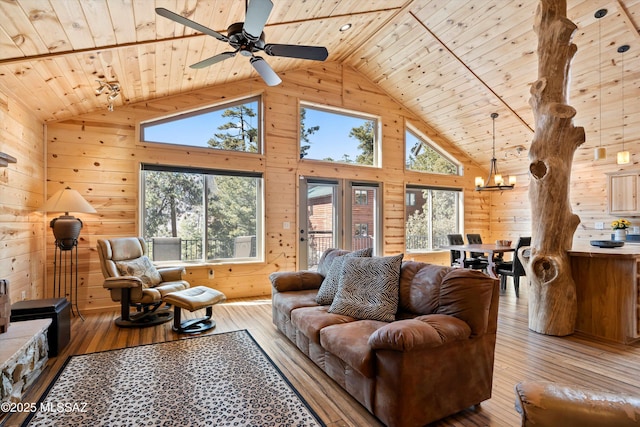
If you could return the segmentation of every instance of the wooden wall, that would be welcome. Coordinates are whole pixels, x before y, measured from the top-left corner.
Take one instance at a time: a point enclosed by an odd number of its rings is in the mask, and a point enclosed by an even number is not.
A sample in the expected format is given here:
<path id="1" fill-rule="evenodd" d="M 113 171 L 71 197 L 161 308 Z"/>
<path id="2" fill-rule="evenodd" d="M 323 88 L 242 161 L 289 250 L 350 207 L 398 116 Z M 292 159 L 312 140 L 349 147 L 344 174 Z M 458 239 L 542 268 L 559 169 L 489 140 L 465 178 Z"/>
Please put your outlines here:
<path id="1" fill-rule="evenodd" d="M 44 286 L 44 239 L 49 231 L 44 221 L 43 214 L 36 211 L 44 203 L 44 127 L 42 122 L 19 102 L 10 96 L 10 92 L 0 87 L 0 151 L 15 157 L 17 162 L 0 168 L 0 278 L 10 280 L 10 298 L 12 303 L 25 299 L 43 298 Z"/>
<path id="2" fill-rule="evenodd" d="M 573 245 L 588 245 L 590 240 L 610 240 L 612 232 L 610 223 L 620 216 L 608 214 L 607 173 L 619 171 L 640 171 L 640 144 L 637 140 L 624 144 L 632 154 L 630 163 L 626 165 L 616 165 L 616 151 L 608 150 L 606 159 L 597 161 L 593 160 L 593 146 L 585 144 L 576 151 L 573 162 L 570 187 L 570 201 L 573 212 L 579 216 L 581 221 L 574 235 Z M 526 154 L 522 153 L 524 158 L 517 161 L 518 185 L 514 191 L 492 194 L 490 208 L 491 213 L 490 232 L 491 239 L 508 238 L 516 240 L 518 236 L 531 235 L 531 215 L 528 194 L 528 183 Z M 588 141 L 597 137 L 597 130 L 585 129 Z M 633 226 L 640 226 L 640 215 L 633 217 L 626 217 Z M 604 230 L 595 229 L 596 222 L 604 222 Z M 500 161 L 502 166 L 509 162 Z M 524 144 L 528 150 L 530 143 Z"/>
<path id="3" fill-rule="evenodd" d="M 140 161 L 222 168 L 248 168 L 264 173 L 266 186 L 266 258 L 264 263 L 214 264 L 215 279 L 207 279 L 208 266 L 190 267 L 188 272 L 191 282 L 219 288 L 230 297 L 269 294 L 268 274 L 273 271 L 295 269 L 297 248 L 297 188 L 299 176 L 341 177 L 383 182 L 384 218 L 384 253 L 391 254 L 403 251 L 404 184 L 422 184 L 464 187 L 465 232 L 480 232 L 487 241 L 531 235 L 526 152 L 519 158 L 499 159 L 501 171 L 519 176 L 516 190 L 499 193 L 478 193 L 473 190 L 473 177 L 487 174 L 433 130 L 352 69 L 329 62 L 304 71 L 289 72 L 283 75 L 284 84 L 266 89 L 260 80 L 250 80 L 173 97 L 119 107 L 113 113 L 103 110 L 61 122 L 47 124 L 45 133 L 41 122 L 15 98 L 7 88 L 0 88 L 0 150 L 17 158 L 18 162 L 0 170 L 0 277 L 11 280 L 11 301 L 21 300 L 23 291 L 28 299 L 52 297 L 53 238 L 47 222 L 54 216 L 37 212 L 46 196 L 67 185 L 81 192 L 99 212 L 94 215 L 79 214 L 84 222 L 79 248 L 80 306 L 82 310 L 99 310 L 115 307 L 104 289 L 95 246 L 99 237 L 138 235 L 138 172 Z M 142 145 L 137 142 L 137 124 L 143 120 L 252 95 L 263 94 L 265 109 L 265 153 L 261 156 L 184 149 L 180 151 Z M 380 115 L 383 127 L 383 169 L 328 164 L 298 159 L 297 113 L 299 101 L 308 101 Z M 576 233 L 576 242 L 609 238 L 609 224 L 615 217 L 607 214 L 606 173 L 627 169 L 640 169 L 637 158 L 640 144 L 632 141 L 626 145 L 632 153 L 632 163 L 624 166 L 615 165 L 615 153 L 609 152 L 606 161 L 592 161 L 592 148 L 580 148 L 575 155 L 571 187 L 571 205 L 582 221 Z M 450 177 L 403 171 L 404 122 L 409 119 L 416 127 L 464 163 L 464 177 Z M 408 254 L 406 258 L 445 264 L 449 261 L 447 252 L 427 255 Z M 595 222 L 605 222 L 605 230 L 595 230 Z M 288 231 L 281 228 L 285 220 L 293 225 Z M 640 218 L 630 218 L 633 225 L 640 225 Z M 593 138 L 592 130 L 587 129 L 587 139 Z"/>
<path id="4" fill-rule="evenodd" d="M 233 169 L 240 168 L 263 172 L 265 179 L 266 258 L 264 263 L 221 264 L 187 267 L 188 278 L 193 285 L 205 285 L 217 288 L 230 298 L 270 294 L 268 274 L 274 271 L 295 269 L 297 249 L 297 191 L 299 176 L 336 177 L 383 182 L 384 254 L 404 253 L 404 184 L 425 184 L 464 188 L 465 228 L 468 232 L 489 233 L 489 195 L 473 191 L 474 176 L 486 173 L 430 128 L 351 68 L 332 63 L 325 63 L 310 69 L 283 73 L 283 84 L 269 88 L 259 80 L 244 81 L 173 97 L 119 107 L 112 113 L 105 110 L 47 125 L 47 189 L 50 194 L 67 185 L 79 191 L 98 210 L 97 214 L 79 215 L 85 224 L 79 245 L 80 275 L 79 306 L 84 311 L 116 307 L 102 286 L 103 280 L 95 247 L 98 238 L 138 235 L 138 174 L 140 162 Z M 140 144 L 137 140 L 137 126 L 140 121 L 257 94 L 262 93 L 265 112 L 265 150 L 262 156 L 186 148 L 176 149 Z M 298 108 L 301 100 L 379 115 L 382 123 L 383 168 L 360 167 L 298 159 Z M 464 177 L 441 176 L 404 171 L 404 124 L 409 119 L 418 129 L 464 163 Z M 407 255 L 407 258 L 448 264 L 448 252 L 429 255 Z M 52 259 L 54 247 L 51 243 L 47 248 L 47 259 Z M 216 276 L 209 281 L 206 274 L 212 267 Z M 292 223 L 289 230 L 281 228 L 284 221 Z M 48 277 L 51 284 L 52 266 L 48 265 Z"/>

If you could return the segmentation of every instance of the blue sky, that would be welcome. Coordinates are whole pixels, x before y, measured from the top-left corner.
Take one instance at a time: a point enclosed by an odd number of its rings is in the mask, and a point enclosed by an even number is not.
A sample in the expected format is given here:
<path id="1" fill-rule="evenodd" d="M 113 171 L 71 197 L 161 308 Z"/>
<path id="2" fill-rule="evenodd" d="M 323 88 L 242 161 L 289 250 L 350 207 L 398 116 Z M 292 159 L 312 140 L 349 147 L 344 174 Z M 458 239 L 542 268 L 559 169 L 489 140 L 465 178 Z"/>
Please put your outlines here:
<path id="1" fill-rule="evenodd" d="M 348 154 L 351 160 L 355 161 L 358 151 L 357 146 L 360 141 L 348 136 L 352 128 L 360 126 L 364 123 L 365 119 L 307 108 L 305 124 L 308 128 L 317 125 L 321 128 L 309 137 L 311 143 L 307 158 L 322 159 L 330 157 L 336 160 L 341 160 L 344 154 Z M 222 117 L 224 109 L 188 117 L 152 126 L 147 126 L 144 131 L 144 140 L 158 142 L 206 147 L 208 141 L 214 133 L 219 132 L 218 127 L 228 122 L 230 118 Z M 252 117 L 249 125 L 256 126 L 257 117 Z M 258 105 L 254 103 L 254 109 Z"/>

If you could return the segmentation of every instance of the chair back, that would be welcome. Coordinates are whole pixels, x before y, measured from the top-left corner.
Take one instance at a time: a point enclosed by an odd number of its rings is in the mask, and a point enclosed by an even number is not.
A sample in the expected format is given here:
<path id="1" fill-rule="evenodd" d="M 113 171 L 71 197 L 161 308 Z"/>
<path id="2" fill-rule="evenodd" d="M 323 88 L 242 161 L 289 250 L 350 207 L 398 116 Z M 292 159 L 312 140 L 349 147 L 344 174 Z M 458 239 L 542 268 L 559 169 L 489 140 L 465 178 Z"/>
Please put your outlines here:
<path id="1" fill-rule="evenodd" d="M 464 245 L 464 237 L 460 234 L 447 234 L 447 237 L 449 245 Z M 450 262 L 451 266 L 458 265 L 458 261 L 461 257 L 460 251 L 454 250 L 450 250 Z"/>
<path id="2" fill-rule="evenodd" d="M 469 244 L 483 244 L 482 239 L 480 234 L 467 234 L 467 240 Z"/>
<path id="3" fill-rule="evenodd" d="M 147 254 L 147 245 L 142 237 L 123 237 L 125 238 L 103 239 L 97 240 L 97 247 L 102 271 L 105 278 L 121 276 L 115 262 L 121 261 L 125 261 L 137 259 Z"/>
<path id="4" fill-rule="evenodd" d="M 517 244 L 513 259 L 513 270 L 514 275 L 525 276 L 525 270 L 518 256 L 518 250 L 522 247 L 531 245 L 531 237 L 520 237 Z"/>
<path id="5" fill-rule="evenodd" d="M 480 234 L 475 234 L 469 233 L 465 236 L 467 236 L 467 240 L 469 244 L 483 244 L 482 239 Z M 470 256 L 473 258 L 480 258 L 484 257 L 484 253 L 472 252 L 471 251 Z"/>

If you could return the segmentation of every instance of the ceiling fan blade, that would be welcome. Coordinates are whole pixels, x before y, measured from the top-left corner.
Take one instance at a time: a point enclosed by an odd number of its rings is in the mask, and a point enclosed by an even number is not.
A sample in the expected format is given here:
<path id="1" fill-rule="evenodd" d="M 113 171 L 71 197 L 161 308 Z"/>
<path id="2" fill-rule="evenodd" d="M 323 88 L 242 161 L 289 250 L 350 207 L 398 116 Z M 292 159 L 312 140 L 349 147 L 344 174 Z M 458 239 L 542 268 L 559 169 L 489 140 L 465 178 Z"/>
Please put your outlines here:
<path id="1" fill-rule="evenodd" d="M 246 13 L 245 21 L 243 25 L 243 32 L 248 38 L 255 40 L 259 39 L 273 7 L 271 0 L 251 0 L 248 5 Z"/>
<path id="2" fill-rule="evenodd" d="M 266 61 L 261 57 L 254 56 L 250 60 L 250 62 L 254 68 L 262 78 L 268 86 L 275 86 L 281 83 L 282 81 L 279 77 Z"/>
<path id="3" fill-rule="evenodd" d="M 328 52 L 325 47 L 315 46 L 289 45 L 285 44 L 266 44 L 264 50 L 268 55 L 275 56 L 279 56 L 304 59 L 323 61 L 328 57 Z"/>
<path id="4" fill-rule="evenodd" d="M 159 15 L 191 28 L 208 35 L 212 36 L 217 39 L 221 41 L 227 42 L 228 38 L 221 34 L 202 25 L 188 19 L 180 15 L 170 11 L 168 9 L 159 7 L 155 9 L 156 13 Z"/>
<path id="5" fill-rule="evenodd" d="M 224 60 L 235 56 L 237 52 L 225 52 L 220 54 L 219 54 L 199 62 L 191 65 L 190 68 L 195 69 L 199 69 L 215 64 Z"/>

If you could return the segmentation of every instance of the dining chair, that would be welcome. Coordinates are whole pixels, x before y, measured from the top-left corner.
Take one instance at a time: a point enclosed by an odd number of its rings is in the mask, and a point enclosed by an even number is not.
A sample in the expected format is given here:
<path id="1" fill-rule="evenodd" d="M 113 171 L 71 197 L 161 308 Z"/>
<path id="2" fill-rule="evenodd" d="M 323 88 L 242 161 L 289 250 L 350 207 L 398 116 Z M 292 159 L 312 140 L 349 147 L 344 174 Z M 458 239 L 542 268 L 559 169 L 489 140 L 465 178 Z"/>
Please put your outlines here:
<path id="1" fill-rule="evenodd" d="M 468 233 L 465 235 L 467 236 L 467 240 L 469 244 L 483 244 L 482 239 L 480 234 L 476 234 Z M 475 252 L 471 252 L 470 255 L 473 258 L 484 261 L 487 261 L 487 258 L 484 253 Z"/>
<path id="2" fill-rule="evenodd" d="M 467 240 L 469 244 L 483 244 L 483 242 L 480 234 L 467 233 Z M 487 257 L 482 253 L 471 253 L 471 257 L 473 257 L 487 262 Z M 503 261 L 503 253 L 497 253 L 493 255 L 494 262 L 499 263 Z"/>
<path id="3" fill-rule="evenodd" d="M 465 257 L 464 261 L 464 265 L 460 265 L 459 260 L 461 257 L 461 252 L 457 250 L 450 250 L 450 260 L 451 266 L 455 266 L 460 267 L 482 270 L 486 269 L 488 263 L 473 257 Z M 449 245 L 464 245 L 464 239 L 462 234 L 448 234 L 447 237 Z"/>
<path id="4" fill-rule="evenodd" d="M 516 297 L 519 297 L 519 284 L 521 276 L 526 276 L 525 270 L 517 254 L 520 248 L 522 247 L 531 245 L 531 237 L 520 237 L 516 246 L 512 261 L 499 263 L 497 266 L 497 273 L 500 277 L 500 282 L 501 290 L 506 290 L 506 284 L 507 276 L 511 276 L 513 279 Z"/>

